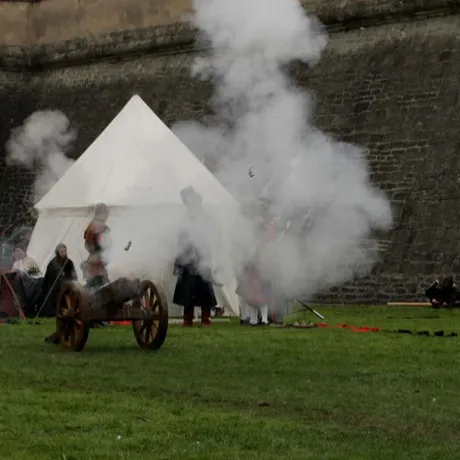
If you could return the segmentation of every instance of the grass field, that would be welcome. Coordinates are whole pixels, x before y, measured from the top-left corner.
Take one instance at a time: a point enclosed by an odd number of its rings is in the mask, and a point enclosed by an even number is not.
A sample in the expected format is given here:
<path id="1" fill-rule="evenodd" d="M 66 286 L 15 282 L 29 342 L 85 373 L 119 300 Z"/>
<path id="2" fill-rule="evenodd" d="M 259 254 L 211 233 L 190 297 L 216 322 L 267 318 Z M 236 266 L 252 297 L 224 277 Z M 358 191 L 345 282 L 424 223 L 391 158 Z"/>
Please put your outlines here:
<path id="1" fill-rule="evenodd" d="M 120 459 L 335 459 L 340 460 L 401 459 L 460 459 L 460 338 L 422 337 L 388 333 L 361 333 L 332 329 L 294 330 L 240 326 L 236 324 L 215 324 L 209 329 L 171 327 L 163 348 L 157 352 L 146 352 L 137 347 L 130 326 L 92 330 L 85 350 L 78 354 L 67 352 L 58 347 L 43 343 L 43 338 L 52 328 L 53 322 L 44 322 L 41 326 L 23 325 L 0 325 L 1 358 L 0 429 L 0 458 L 12 460 L 27 459 L 61 460 Z M 427 308 L 320 308 L 329 324 L 341 323 L 397 329 L 460 331 L 460 311 L 434 311 Z"/>

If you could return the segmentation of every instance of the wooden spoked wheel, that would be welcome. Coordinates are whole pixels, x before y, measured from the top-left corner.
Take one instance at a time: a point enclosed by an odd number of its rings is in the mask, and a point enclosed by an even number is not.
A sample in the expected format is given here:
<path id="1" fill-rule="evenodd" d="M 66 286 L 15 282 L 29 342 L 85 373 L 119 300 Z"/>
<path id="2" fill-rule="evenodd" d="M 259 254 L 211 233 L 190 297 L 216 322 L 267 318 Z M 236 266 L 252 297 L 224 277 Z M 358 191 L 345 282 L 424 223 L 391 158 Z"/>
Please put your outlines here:
<path id="1" fill-rule="evenodd" d="M 89 330 L 89 325 L 84 322 L 82 316 L 82 309 L 84 309 L 87 302 L 85 293 L 81 287 L 76 283 L 67 283 L 62 289 L 58 300 L 56 320 L 57 324 L 57 330 L 61 345 L 65 348 L 74 351 L 81 351 L 85 346 L 88 338 Z"/>
<path id="2" fill-rule="evenodd" d="M 150 320 L 133 320 L 133 329 L 136 340 L 140 347 L 152 350 L 157 350 L 161 348 L 166 338 L 168 327 L 168 307 L 165 295 L 162 290 L 149 281 L 142 281 L 140 288 L 141 296 L 133 303 L 140 306 L 154 315 L 154 318 Z"/>

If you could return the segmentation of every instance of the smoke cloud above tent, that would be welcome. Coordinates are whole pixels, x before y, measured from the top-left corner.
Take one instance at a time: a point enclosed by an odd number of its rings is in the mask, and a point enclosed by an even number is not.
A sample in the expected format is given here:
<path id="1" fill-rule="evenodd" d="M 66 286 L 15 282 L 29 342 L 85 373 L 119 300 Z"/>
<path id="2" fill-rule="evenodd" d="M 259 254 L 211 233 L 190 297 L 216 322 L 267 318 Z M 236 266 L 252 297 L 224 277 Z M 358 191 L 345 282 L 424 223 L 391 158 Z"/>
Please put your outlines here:
<path id="1" fill-rule="evenodd" d="M 178 123 L 173 129 L 182 141 L 204 161 L 214 164 L 216 177 L 240 201 L 267 199 L 272 212 L 278 216 L 283 232 L 263 265 L 277 281 L 278 287 L 286 295 L 311 295 L 318 291 L 368 272 L 378 256 L 377 243 L 372 237 L 373 231 L 390 229 L 392 219 L 389 201 L 384 194 L 370 183 L 368 166 L 364 151 L 356 146 L 340 142 L 313 126 L 311 121 L 314 108 L 310 95 L 296 85 L 287 72 L 287 65 L 296 60 L 310 66 L 316 63 L 327 45 L 328 37 L 319 21 L 307 15 L 298 0 L 193 0 L 194 14 L 190 21 L 201 33 L 201 40 L 210 46 L 208 56 L 196 58 L 193 76 L 211 82 L 215 91 L 212 103 L 215 116 L 200 123 L 195 120 Z"/>

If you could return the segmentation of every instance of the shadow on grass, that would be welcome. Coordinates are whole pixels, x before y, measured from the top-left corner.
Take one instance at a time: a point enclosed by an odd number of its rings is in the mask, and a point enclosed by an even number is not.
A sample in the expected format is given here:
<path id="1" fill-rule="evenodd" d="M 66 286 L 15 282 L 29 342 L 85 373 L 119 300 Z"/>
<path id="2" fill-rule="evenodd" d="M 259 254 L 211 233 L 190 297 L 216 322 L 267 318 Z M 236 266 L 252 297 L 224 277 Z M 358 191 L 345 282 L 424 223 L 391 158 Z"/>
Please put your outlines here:
<path id="1" fill-rule="evenodd" d="M 102 354 L 110 355 L 111 354 L 131 354 L 134 352 L 144 355 L 156 355 L 154 354 L 169 352 L 166 343 L 158 350 L 152 350 L 144 349 L 138 346 L 135 341 L 131 344 L 127 343 L 122 345 L 118 342 L 115 346 L 109 343 L 97 343 L 92 344 L 89 340 L 83 351 L 77 352 L 66 349 L 58 345 L 43 343 L 42 349 L 44 353 L 51 352 L 56 353 L 82 355 L 89 354 L 93 355 Z M 17 347 L 22 349 L 32 348 L 29 346 L 25 346 L 23 347 Z M 34 347 L 35 351 L 36 347 Z"/>

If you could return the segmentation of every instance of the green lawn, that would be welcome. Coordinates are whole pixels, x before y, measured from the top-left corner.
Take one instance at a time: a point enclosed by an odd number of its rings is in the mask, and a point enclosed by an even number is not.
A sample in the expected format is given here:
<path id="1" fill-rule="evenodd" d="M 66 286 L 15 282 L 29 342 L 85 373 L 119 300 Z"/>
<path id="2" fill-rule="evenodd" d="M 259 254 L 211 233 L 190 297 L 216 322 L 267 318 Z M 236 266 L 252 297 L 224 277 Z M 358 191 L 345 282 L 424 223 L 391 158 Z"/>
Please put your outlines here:
<path id="1" fill-rule="evenodd" d="M 43 337 L 51 331 L 53 322 L 40 325 L 0 325 L 1 380 L 0 411 L 0 458 L 5 460 L 32 459 L 60 460 L 121 459 L 335 459 L 339 460 L 412 459 L 460 459 L 460 338 L 419 337 L 388 333 L 354 333 L 346 330 L 253 328 L 234 324 L 215 324 L 209 329 L 171 327 L 163 348 L 156 353 L 139 349 L 129 326 L 92 330 L 85 351 L 73 354 L 43 342 Z M 343 323 L 397 329 L 460 331 L 460 311 L 436 311 L 426 308 L 320 308 L 329 324 Z"/>

